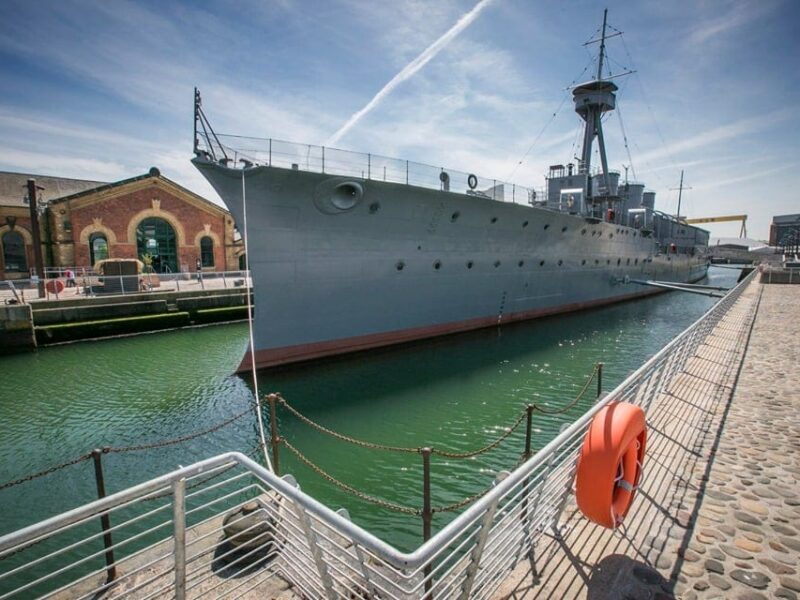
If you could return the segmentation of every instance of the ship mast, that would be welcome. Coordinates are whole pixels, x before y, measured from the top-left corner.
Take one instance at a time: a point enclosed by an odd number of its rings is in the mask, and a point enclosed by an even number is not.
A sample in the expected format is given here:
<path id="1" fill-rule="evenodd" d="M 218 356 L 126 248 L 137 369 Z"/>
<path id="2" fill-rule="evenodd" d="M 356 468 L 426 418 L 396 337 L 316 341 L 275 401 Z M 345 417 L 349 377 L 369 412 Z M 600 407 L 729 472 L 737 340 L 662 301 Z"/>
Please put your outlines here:
<path id="1" fill-rule="evenodd" d="M 579 170 L 591 178 L 591 160 L 594 138 L 597 137 L 600 154 L 603 178 L 607 195 L 609 192 L 608 165 L 601 118 L 603 113 L 613 110 L 615 106 L 615 92 L 618 88 L 614 83 L 603 79 L 602 71 L 605 53 L 605 49 L 607 18 L 607 8 L 604 12 L 603 24 L 600 41 L 600 49 L 596 79 L 590 82 L 576 86 L 573 90 L 573 99 L 575 106 L 575 110 L 585 121 L 583 145 Z M 588 185 L 587 197 L 591 197 L 592 193 L 591 185 Z"/>

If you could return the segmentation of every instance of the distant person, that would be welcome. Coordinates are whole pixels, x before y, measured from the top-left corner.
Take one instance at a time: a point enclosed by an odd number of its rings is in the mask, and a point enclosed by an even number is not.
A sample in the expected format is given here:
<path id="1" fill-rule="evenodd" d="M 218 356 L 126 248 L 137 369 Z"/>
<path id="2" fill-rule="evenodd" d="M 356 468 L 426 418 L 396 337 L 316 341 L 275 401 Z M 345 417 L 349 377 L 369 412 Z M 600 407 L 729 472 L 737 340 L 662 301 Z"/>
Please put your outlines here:
<path id="1" fill-rule="evenodd" d="M 76 287 L 75 273 L 70 269 L 66 269 L 65 272 L 66 283 L 66 287 Z"/>

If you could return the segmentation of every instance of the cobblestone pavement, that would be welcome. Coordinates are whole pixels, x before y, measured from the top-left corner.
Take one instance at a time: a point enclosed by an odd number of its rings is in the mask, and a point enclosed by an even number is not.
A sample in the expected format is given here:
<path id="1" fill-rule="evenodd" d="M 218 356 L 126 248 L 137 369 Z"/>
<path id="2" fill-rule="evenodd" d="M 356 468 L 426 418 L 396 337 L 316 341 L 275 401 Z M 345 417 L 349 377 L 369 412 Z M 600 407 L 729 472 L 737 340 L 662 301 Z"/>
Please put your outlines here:
<path id="1" fill-rule="evenodd" d="M 625 526 L 613 532 L 587 522 L 572 504 L 563 517 L 560 533 L 540 543 L 530 561 L 518 566 L 497 593 L 496 598 L 685 599 L 731 598 L 736 599 L 800 598 L 800 368 L 800 286 L 752 284 L 683 372 L 648 410 L 649 435 L 645 477 Z M 745 307 L 756 301 L 760 289 L 764 291 L 748 345 L 749 327 L 743 327 Z"/>

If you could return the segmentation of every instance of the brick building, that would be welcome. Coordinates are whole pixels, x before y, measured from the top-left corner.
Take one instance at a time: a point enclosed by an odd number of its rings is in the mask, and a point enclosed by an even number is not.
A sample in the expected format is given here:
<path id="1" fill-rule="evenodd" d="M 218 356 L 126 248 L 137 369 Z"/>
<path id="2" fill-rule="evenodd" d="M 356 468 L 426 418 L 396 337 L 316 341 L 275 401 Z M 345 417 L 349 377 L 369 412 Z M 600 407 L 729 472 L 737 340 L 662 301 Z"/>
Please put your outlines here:
<path id="1" fill-rule="evenodd" d="M 154 167 L 146 174 L 111 183 L 15 173 L 0 173 L 0 279 L 27 278 L 35 265 L 30 210 L 27 200 L 27 179 L 34 179 L 41 189 L 37 195 L 41 207 L 39 223 L 45 267 L 91 268 L 98 260 L 106 258 L 137 258 L 151 265 L 156 272 L 195 271 L 198 260 L 204 271 L 237 271 L 244 262 L 244 250 L 229 212 L 166 178 Z"/>

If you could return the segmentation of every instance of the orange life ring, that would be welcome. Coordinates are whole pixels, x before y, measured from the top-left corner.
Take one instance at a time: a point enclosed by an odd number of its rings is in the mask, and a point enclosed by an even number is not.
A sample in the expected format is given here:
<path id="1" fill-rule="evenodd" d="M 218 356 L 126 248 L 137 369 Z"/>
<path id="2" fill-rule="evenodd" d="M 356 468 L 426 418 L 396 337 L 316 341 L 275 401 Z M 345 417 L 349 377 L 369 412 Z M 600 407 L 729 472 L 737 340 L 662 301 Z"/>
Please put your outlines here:
<path id="1" fill-rule="evenodd" d="M 46 289 L 49 293 L 57 295 L 63 291 L 65 287 L 64 282 L 59 279 L 49 279 L 45 284 Z"/>
<path id="2" fill-rule="evenodd" d="M 644 411 L 638 406 L 623 402 L 612 402 L 595 415 L 584 440 L 579 459 L 576 476 L 576 500 L 581 512 L 590 520 L 602 526 L 613 529 L 620 525 L 630 509 L 640 479 L 645 452 L 647 432 Z"/>

